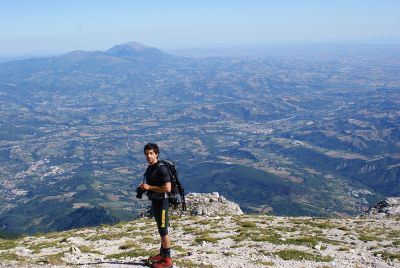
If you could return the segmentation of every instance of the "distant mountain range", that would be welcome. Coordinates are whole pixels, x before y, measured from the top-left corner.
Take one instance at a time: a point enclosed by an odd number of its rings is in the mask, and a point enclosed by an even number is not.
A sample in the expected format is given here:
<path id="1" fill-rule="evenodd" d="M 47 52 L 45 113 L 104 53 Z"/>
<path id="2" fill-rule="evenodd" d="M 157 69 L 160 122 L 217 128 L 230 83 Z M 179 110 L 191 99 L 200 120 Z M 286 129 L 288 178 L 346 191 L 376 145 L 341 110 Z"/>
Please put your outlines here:
<path id="1" fill-rule="evenodd" d="M 133 42 L 115 46 L 107 51 L 75 51 L 59 56 L 30 59 L 0 63 L 0 232 L 9 234 L 42 232 L 133 219 L 148 203 L 135 199 L 135 190 L 146 167 L 142 152 L 145 142 L 158 142 L 161 147 L 161 157 L 178 161 L 180 176 L 188 192 L 218 192 L 238 203 L 245 212 L 285 215 L 341 216 L 358 214 L 384 196 L 400 196 L 400 111 L 399 48 L 371 47 L 330 49 L 312 46 L 307 53 L 292 51 L 251 58 L 235 57 L 216 57 L 196 59 L 172 55 L 155 48 Z"/>

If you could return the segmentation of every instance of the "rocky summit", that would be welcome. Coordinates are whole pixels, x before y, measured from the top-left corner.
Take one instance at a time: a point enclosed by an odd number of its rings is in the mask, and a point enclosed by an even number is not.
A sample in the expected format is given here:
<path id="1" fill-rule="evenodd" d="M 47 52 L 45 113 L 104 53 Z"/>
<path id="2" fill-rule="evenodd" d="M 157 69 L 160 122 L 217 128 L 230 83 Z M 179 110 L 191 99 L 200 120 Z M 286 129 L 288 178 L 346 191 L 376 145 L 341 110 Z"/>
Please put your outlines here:
<path id="1" fill-rule="evenodd" d="M 400 267 L 400 216 L 388 214 L 384 217 L 331 218 L 295 217 L 283 217 L 263 215 L 243 215 L 240 208 L 217 193 L 212 194 L 192 194 L 187 196 L 188 212 L 182 216 L 172 212 L 170 232 L 173 244 L 173 257 L 176 267 L 344 267 Z M 159 247 L 159 239 L 154 220 L 144 217 L 133 221 L 119 223 L 115 225 L 102 225 L 97 227 L 76 229 L 68 231 L 27 236 L 12 240 L 0 240 L 0 267 L 68 267 L 78 265 L 84 267 L 148 267 L 146 260 L 148 256 L 157 252 Z"/>

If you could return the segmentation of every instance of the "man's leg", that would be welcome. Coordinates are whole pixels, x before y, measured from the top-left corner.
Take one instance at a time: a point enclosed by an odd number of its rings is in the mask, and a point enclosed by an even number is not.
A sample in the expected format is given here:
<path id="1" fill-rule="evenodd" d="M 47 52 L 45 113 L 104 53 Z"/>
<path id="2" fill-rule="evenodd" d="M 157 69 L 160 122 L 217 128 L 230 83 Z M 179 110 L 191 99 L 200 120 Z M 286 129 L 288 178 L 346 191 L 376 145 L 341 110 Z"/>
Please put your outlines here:
<path id="1" fill-rule="evenodd" d="M 157 226 L 160 232 L 161 221 L 161 218 L 162 204 L 161 200 L 152 200 L 152 210 Z M 159 254 L 149 257 L 148 261 L 151 263 L 157 262 L 161 260 L 162 256 L 162 242 L 160 246 Z"/>
<path id="2" fill-rule="evenodd" d="M 163 248 L 170 248 L 171 246 L 169 235 L 168 234 L 164 236 L 161 239 L 161 244 Z"/>
<path id="3" fill-rule="evenodd" d="M 158 227 L 159 233 L 161 237 L 161 256 L 162 258 L 158 261 L 153 263 L 152 266 L 154 268 L 169 268 L 173 267 L 173 263 L 171 257 L 171 249 L 170 251 L 171 244 L 170 239 L 168 233 L 169 219 L 168 215 L 169 201 L 167 198 L 162 201 L 161 218 L 158 222 Z"/>
<path id="4" fill-rule="evenodd" d="M 170 251 L 171 244 L 170 239 L 168 234 L 169 218 L 169 201 L 166 197 L 162 202 L 161 219 L 161 224 L 159 229 L 160 237 L 161 235 L 162 255 L 165 257 L 171 258 Z"/>

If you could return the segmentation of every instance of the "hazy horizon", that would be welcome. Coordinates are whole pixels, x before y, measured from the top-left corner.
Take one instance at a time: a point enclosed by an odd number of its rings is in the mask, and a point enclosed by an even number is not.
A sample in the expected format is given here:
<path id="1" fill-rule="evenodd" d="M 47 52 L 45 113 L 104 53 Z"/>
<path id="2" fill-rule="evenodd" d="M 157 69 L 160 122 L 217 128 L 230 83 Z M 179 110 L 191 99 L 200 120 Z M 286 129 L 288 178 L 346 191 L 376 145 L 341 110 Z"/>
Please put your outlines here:
<path id="1" fill-rule="evenodd" d="M 205 1 L 199 2 L 175 1 L 151 1 L 141 2 L 121 0 L 117 1 L 59 1 L 39 0 L 34 2 L 21 0 L 3 3 L 0 15 L 0 58 L 60 54 L 74 50 L 105 50 L 115 45 L 131 41 L 135 41 L 165 50 L 176 49 L 204 49 L 216 47 L 262 46 L 272 44 L 333 43 L 348 44 L 346 43 L 400 44 L 400 20 L 398 16 L 400 9 L 400 2 L 392 0 L 377 1 L 367 0 L 324 2 L 313 0 L 302 1 L 286 0 L 277 2 L 267 1 Z"/>
<path id="2" fill-rule="evenodd" d="M 400 47 L 400 43 L 320 43 L 273 43 L 269 44 L 249 45 L 242 45 L 210 46 L 198 47 L 176 48 L 168 48 L 156 47 L 164 52 L 176 55 L 194 57 L 234 56 L 262 56 L 268 54 L 281 54 L 290 51 L 299 51 L 311 53 L 316 48 L 332 52 L 354 48 L 358 49 L 362 48 L 367 49 L 380 49 L 395 48 L 395 53 Z M 132 40 L 130 42 L 118 43 L 104 49 L 79 49 L 79 48 L 62 51 L 42 51 L 29 53 L 25 53 L 17 55 L 0 55 L 0 63 L 4 62 L 34 58 L 50 57 L 63 55 L 73 51 L 105 51 L 113 47 L 113 46 L 136 41 Z M 137 42 L 147 46 L 148 44 Z M 363 51 L 357 51 L 361 53 Z"/>

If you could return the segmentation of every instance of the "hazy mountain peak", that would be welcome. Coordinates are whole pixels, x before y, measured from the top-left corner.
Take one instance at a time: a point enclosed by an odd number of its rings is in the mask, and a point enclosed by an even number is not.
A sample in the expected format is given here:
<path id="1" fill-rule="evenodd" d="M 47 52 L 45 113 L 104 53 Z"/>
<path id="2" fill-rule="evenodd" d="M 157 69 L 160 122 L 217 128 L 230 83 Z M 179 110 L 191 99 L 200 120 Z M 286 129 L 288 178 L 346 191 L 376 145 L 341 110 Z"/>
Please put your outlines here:
<path id="1" fill-rule="evenodd" d="M 117 45 L 110 49 L 117 48 L 122 48 L 120 47 L 128 48 L 133 49 L 131 50 L 142 51 L 147 49 L 154 48 L 140 43 L 139 42 L 131 41 L 133 42 L 122 43 L 124 44 Z"/>
<path id="2" fill-rule="evenodd" d="M 137 42 L 131 42 L 122 44 L 113 47 L 107 51 L 106 52 L 107 54 L 118 57 L 128 58 L 132 58 L 144 56 L 148 57 L 149 56 L 159 56 L 163 54 L 164 53 L 160 50 L 156 48 L 148 46 L 146 46 Z"/>
<path id="3" fill-rule="evenodd" d="M 83 57 L 92 55 L 98 53 L 96 52 L 80 50 L 75 50 L 73 51 L 72 51 L 62 55 L 64 57 L 80 58 Z"/>

